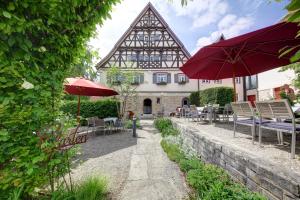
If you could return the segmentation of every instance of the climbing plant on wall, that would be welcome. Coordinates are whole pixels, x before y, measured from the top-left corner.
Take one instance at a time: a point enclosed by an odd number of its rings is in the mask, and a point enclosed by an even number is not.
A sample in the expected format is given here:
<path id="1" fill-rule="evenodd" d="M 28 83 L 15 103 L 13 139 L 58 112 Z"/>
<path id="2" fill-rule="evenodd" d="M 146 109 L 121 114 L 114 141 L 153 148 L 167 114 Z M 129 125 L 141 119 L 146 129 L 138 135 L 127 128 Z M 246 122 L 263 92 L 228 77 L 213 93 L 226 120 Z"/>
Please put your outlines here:
<path id="1" fill-rule="evenodd" d="M 44 147 L 51 146 L 51 139 L 41 144 L 35 133 L 47 127 L 52 127 L 54 123 L 59 117 L 59 104 L 63 88 L 63 82 L 67 71 L 73 66 L 77 64 L 85 54 L 87 41 L 95 32 L 96 24 L 102 24 L 105 19 L 109 18 L 112 7 L 118 0 L 101 1 L 97 0 L 75 0 L 57 1 L 51 0 L 34 3 L 29 0 L 20 1 L 2 1 L 0 5 L 0 143 L 0 195 L 9 195 L 22 186 L 25 197 L 34 193 L 36 188 L 47 182 L 46 170 L 50 162 L 60 162 L 59 157 L 49 157 Z"/>

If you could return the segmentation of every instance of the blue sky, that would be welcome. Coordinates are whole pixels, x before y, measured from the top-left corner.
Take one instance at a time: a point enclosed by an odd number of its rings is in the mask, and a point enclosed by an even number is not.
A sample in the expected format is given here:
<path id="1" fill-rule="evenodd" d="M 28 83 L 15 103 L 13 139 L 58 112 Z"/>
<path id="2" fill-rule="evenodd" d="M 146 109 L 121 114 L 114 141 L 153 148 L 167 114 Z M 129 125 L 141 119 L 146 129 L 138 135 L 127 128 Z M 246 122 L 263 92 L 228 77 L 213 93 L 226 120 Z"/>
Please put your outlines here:
<path id="1" fill-rule="evenodd" d="M 284 8 L 289 1 L 285 0 L 279 3 L 272 0 L 197 0 L 189 1 L 187 6 L 181 6 L 180 0 L 175 0 L 171 1 L 165 0 L 151 0 L 151 2 L 163 17 L 191 54 L 195 53 L 198 49 L 213 42 L 223 33 L 226 39 L 273 24 L 279 21 L 287 12 Z M 103 25 L 97 27 L 97 33 L 94 38 L 90 41 L 90 45 L 99 52 L 100 57 L 103 58 L 112 49 L 114 45 L 149 1 L 150 0 L 124 0 L 113 8 L 111 20 L 106 20 Z"/>

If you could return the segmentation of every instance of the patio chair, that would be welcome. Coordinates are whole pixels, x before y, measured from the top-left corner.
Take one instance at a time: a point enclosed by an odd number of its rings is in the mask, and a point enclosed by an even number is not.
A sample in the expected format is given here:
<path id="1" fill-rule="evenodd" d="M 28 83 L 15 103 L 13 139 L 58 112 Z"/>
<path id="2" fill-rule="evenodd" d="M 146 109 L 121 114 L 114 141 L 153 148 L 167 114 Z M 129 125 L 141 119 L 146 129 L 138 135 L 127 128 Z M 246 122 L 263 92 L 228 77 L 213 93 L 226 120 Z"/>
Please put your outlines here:
<path id="1" fill-rule="evenodd" d="M 300 132 L 300 125 L 296 125 L 295 120 L 294 114 L 289 103 L 286 99 L 281 99 L 283 100 L 273 100 L 269 101 L 257 102 L 255 103 L 259 117 L 260 124 L 259 127 L 259 144 L 261 147 L 262 137 L 262 129 L 276 130 L 277 132 L 277 137 L 279 141 L 279 143 L 283 144 L 283 139 L 282 132 L 284 132 L 292 134 L 291 145 L 291 158 L 294 160 L 295 156 L 296 134 Z M 261 123 L 265 118 L 270 119 L 267 123 Z M 283 121 L 286 120 L 291 120 L 291 123 L 285 122 Z"/>
<path id="2" fill-rule="evenodd" d="M 184 105 L 181 110 L 181 116 L 185 118 L 186 119 L 188 117 L 190 109 L 189 108 L 187 105 Z"/>
<path id="3" fill-rule="evenodd" d="M 196 106 L 194 105 L 190 105 L 189 112 L 187 114 L 188 119 L 192 119 L 193 122 L 196 117 L 197 122 L 199 118 L 199 116 L 198 111 Z"/>
<path id="4" fill-rule="evenodd" d="M 237 124 L 249 126 L 251 127 L 252 138 L 252 142 L 254 145 L 255 134 L 255 130 L 256 122 L 254 109 L 249 101 L 245 101 L 247 102 L 232 102 L 231 105 L 234 115 L 233 116 L 234 126 L 233 135 L 235 138 L 236 132 L 236 128 Z M 242 117 L 242 119 L 238 119 L 241 117 Z"/>
<path id="5" fill-rule="evenodd" d="M 93 130 L 94 134 L 98 135 L 97 134 L 98 131 L 103 132 L 103 133 L 105 136 L 107 132 L 111 133 L 112 132 L 112 128 L 106 124 L 104 120 L 103 119 L 95 118 L 94 119 L 94 125 Z"/>
<path id="6" fill-rule="evenodd" d="M 229 122 L 230 115 L 234 112 L 233 111 L 231 105 L 232 104 L 225 104 L 223 111 L 223 119 L 224 123 L 225 121 Z"/>
<path id="7" fill-rule="evenodd" d="M 124 123 L 122 119 L 117 119 L 113 127 L 112 127 L 115 131 L 119 132 L 117 131 L 124 131 L 125 128 Z"/>

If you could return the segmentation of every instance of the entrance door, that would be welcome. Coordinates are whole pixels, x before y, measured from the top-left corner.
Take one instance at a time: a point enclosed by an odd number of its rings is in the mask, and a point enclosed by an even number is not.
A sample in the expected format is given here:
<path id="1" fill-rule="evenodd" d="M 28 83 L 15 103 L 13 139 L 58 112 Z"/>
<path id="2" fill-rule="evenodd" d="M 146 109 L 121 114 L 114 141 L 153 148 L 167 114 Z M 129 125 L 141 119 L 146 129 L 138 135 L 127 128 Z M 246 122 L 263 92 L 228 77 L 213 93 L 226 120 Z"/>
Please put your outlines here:
<path id="1" fill-rule="evenodd" d="M 247 98 L 248 102 L 249 100 L 250 102 L 251 103 L 253 107 L 255 107 L 255 103 L 254 103 L 256 100 L 256 95 L 248 95 Z"/>
<path id="2" fill-rule="evenodd" d="M 151 99 L 145 99 L 143 103 L 143 110 L 144 114 L 152 114 L 152 103 Z"/>
<path id="3" fill-rule="evenodd" d="M 189 106 L 189 99 L 185 97 L 185 98 L 182 99 L 182 107 L 185 106 Z"/>

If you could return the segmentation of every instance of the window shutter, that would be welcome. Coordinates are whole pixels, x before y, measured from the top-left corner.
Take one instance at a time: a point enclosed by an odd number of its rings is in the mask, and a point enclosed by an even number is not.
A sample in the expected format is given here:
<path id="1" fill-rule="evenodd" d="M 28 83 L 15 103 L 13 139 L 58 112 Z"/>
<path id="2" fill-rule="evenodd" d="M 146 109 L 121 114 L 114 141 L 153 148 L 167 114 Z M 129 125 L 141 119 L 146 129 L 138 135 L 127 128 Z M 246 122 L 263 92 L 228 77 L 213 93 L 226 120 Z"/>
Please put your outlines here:
<path id="1" fill-rule="evenodd" d="M 186 82 L 187 84 L 189 81 L 189 80 L 188 76 L 185 76 Z"/>
<path id="2" fill-rule="evenodd" d="M 177 83 L 178 83 L 178 74 L 175 74 L 174 77 L 174 82 Z"/>
<path id="3" fill-rule="evenodd" d="M 140 74 L 140 83 L 144 83 L 144 74 L 142 74 L 144 73 Z"/>
<path id="4" fill-rule="evenodd" d="M 156 73 L 153 73 L 153 83 L 156 84 L 157 82 Z"/>
<path id="5" fill-rule="evenodd" d="M 167 83 L 171 83 L 171 74 L 169 72 L 167 75 Z"/>

